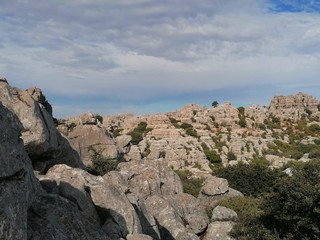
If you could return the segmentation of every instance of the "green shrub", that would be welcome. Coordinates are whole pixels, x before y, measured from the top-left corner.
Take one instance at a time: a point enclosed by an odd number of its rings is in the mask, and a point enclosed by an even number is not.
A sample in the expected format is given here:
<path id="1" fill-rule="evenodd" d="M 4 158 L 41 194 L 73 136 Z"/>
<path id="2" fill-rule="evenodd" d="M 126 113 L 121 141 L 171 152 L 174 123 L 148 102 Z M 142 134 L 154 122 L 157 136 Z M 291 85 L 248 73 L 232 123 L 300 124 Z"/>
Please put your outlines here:
<path id="1" fill-rule="evenodd" d="M 266 128 L 265 124 L 261 123 L 258 125 L 258 128 L 262 130 L 266 130 Z"/>
<path id="2" fill-rule="evenodd" d="M 237 159 L 236 155 L 232 152 L 230 151 L 229 153 L 228 151 L 227 158 L 229 161 L 233 160 L 237 160 Z"/>
<path id="3" fill-rule="evenodd" d="M 116 160 L 112 160 L 102 155 L 101 151 L 98 151 L 91 146 L 87 149 L 90 151 L 92 165 L 86 167 L 86 169 L 90 174 L 103 176 L 104 175 L 108 172 L 111 171 L 116 170 L 118 165 L 118 161 Z"/>
<path id="4" fill-rule="evenodd" d="M 138 143 L 143 140 L 143 138 L 146 134 L 152 130 L 151 128 L 147 128 L 147 123 L 145 122 L 140 122 L 136 128 L 127 134 L 130 135 L 132 138 L 131 143 L 134 145 L 140 144 Z"/>
<path id="5" fill-rule="evenodd" d="M 268 194 L 263 204 L 265 215 L 264 224 L 270 229 L 275 229 L 279 234 L 281 239 L 320 239 L 320 227 L 319 223 L 320 217 L 320 168 L 320 160 L 314 160 L 306 163 L 301 168 L 301 164 L 297 169 L 293 169 L 293 175 L 290 177 L 281 178 L 273 188 L 272 192 Z"/>
<path id="6" fill-rule="evenodd" d="M 263 210 L 261 208 L 261 199 L 259 198 L 249 197 L 251 196 L 245 197 L 238 196 L 236 197 L 225 198 L 219 201 L 219 205 L 222 206 L 232 209 L 237 213 L 240 221 L 242 221 L 249 218 L 255 218 L 259 217 L 263 214 Z"/>
<path id="7" fill-rule="evenodd" d="M 255 161 L 249 164 L 245 164 L 241 162 L 236 165 L 223 168 L 219 168 L 214 171 L 213 174 L 219 177 L 227 179 L 231 188 L 238 190 L 247 196 L 253 196 L 255 197 L 270 191 L 276 182 L 277 178 L 283 174 L 278 170 L 273 170 L 264 164 Z"/>
<path id="8" fill-rule="evenodd" d="M 195 137 L 196 137 L 197 139 L 198 135 L 196 130 L 192 128 L 188 128 L 187 130 L 186 128 L 186 134 L 190 136 Z"/>
<path id="9" fill-rule="evenodd" d="M 176 128 L 180 128 L 179 122 L 181 121 L 174 119 L 176 118 L 169 118 L 170 121 L 172 125 Z"/>
<path id="10" fill-rule="evenodd" d="M 320 149 L 318 148 L 314 148 L 316 149 L 311 150 L 309 154 L 309 158 L 314 159 L 320 159 Z"/>
<path id="11" fill-rule="evenodd" d="M 176 171 L 175 171 L 180 178 L 183 186 L 183 190 L 184 192 L 192 195 L 195 197 L 197 197 L 202 187 L 203 181 L 204 183 L 204 178 L 194 178 L 189 170 L 178 170 Z"/>
<path id="12" fill-rule="evenodd" d="M 72 122 L 71 124 L 67 125 L 68 132 L 69 130 L 70 132 L 74 130 L 73 129 L 78 125 L 76 123 Z"/>

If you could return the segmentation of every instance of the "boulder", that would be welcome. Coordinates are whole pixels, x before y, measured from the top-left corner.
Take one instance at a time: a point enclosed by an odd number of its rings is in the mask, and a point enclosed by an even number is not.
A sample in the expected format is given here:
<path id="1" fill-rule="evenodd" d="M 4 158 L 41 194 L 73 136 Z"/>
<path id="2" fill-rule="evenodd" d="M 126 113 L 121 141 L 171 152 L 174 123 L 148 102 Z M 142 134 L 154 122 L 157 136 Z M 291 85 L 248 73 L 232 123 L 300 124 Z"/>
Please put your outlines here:
<path id="1" fill-rule="evenodd" d="M 169 202 L 174 209 L 181 218 L 186 226 L 187 230 L 188 229 L 195 234 L 200 234 L 204 232 L 207 227 L 209 223 L 209 219 L 206 212 L 204 207 L 200 205 L 199 204 L 196 198 L 189 194 L 183 193 L 179 194 L 173 195 L 166 197 L 165 197 Z"/>
<path id="2" fill-rule="evenodd" d="M 237 220 L 238 216 L 236 212 L 233 210 L 222 206 L 218 206 L 213 209 L 211 218 L 211 222 L 220 221 L 233 221 Z"/>
<path id="3" fill-rule="evenodd" d="M 194 239 L 198 239 L 196 235 L 188 232 L 184 225 L 182 218 L 177 215 L 175 210 L 167 200 L 162 197 L 158 195 L 153 195 L 142 201 L 140 208 L 142 213 L 144 217 L 143 228 L 145 233 L 149 235 L 154 239 L 184 239 L 189 240 Z"/>
<path id="4" fill-rule="evenodd" d="M 220 178 L 214 176 L 210 176 L 205 180 L 198 196 L 198 199 L 201 204 L 206 207 L 215 207 L 218 201 L 219 200 L 223 198 L 230 197 L 242 196 L 244 195 L 240 192 L 229 187 L 228 182 L 226 179 Z"/>
<path id="5" fill-rule="evenodd" d="M 167 166 L 166 161 L 158 160 L 141 160 L 139 161 L 132 161 L 119 164 L 120 173 L 126 180 L 128 184 L 130 191 L 136 195 L 140 199 L 145 199 L 150 196 L 155 195 L 172 195 L 182 193 L 183 189 L 181 181 L 177 174 L 173 170 Z"/>
<path id="6" fill-rule="evenodd" d="M 39 102 L 35 101 L 28 91 L 24 91 L 16 88 L 12 88 L 7 82 L 0 81 L 0 100 L 4 106 L 5 106 L 16 115 L 22 124 L 23 128 L 22 133 L 22 137 L 26 149 L 29 155 L 33 159 L 41 158 L 44 156 L 51 156 L 58 147 L 58 142 L 57 133 L 51 113 L 47 112 L 46 107 Z"/>
<path id="7" fill-rule="evenodd" d="M 203 238 L 203 240 L 233 240 L 233 238 L 232 238 L 228 235 L 232 229 L 234 224 L 233 222 L 222 222 L 216 221 L 218 222 L 213 222 L 209 224 L 208 228 Z"/>
<path id="8" fill-rule="evenodd" d="M 101 128 L 96 125 L 77 125 L 70 130 L 67 136 L 69 139 L 72 146 L 79 154 L 83 162 L 86 166 L 91 165 L 91 158 L 92 150 L 96 151 L 102 154 L 102 156 L 111 159 L 116 159 L 119 153 L 115 142 L 108 133 L 105 129 Z"/>

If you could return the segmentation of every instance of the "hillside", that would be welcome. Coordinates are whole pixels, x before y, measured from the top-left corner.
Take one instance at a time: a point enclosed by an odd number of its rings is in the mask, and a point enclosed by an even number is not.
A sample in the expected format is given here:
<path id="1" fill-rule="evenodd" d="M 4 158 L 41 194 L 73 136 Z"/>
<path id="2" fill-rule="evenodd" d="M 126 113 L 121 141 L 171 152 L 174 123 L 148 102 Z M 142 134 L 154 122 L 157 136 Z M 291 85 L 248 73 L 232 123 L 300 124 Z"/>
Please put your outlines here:
<path id="1" fill-rule="evenodd" d="M 80 116 L 64 120 L 59 122 L 58 129 L 68 137 L 72 145 L 77 151 L 86 165 L 90 165 L 90 155 L 88 149 L 92 147 L 101 152 L 103 156 L 112 159 L 117 159 L 122 161 L 162 159 L 175 170 L 188 169 L 198 176 L 204 176 L 211 173 L 212 165 L 221 164 L 225 166 L 235 164 L 240 161 L 249 162 L 254 158 L 263 156 L 275 167 L 279 167 L 291 160 L 306 161 L 315 157 L 318 151 L 320 127 L 320 101 L 307 94 L 300 93 L 290 96 L 274 96 L 269 106 L 252 105 L 247 107 L 233 107 L 229 101 L 215 107 L 204 107 L 194 104 L 190 104 L 176 111 L 163 114 L 141 116 L 137 117 L 133 115 L 107 116 L 102 117 L 98 115 L 88 113 Z"/>
<path id="2" fill-rule="evenodd" d="M 89 113 L 67 119 L 55 119 L 50 104 L 40 89 L 34 87 L 24 90 L 11 86 L 3 77 L 0 81 L 0 208 L 0 239 L 121 239 L 134 240 L 139 239 L 222 240 L 248 236 L 241 239 L 287 239 L 300 239 L 304 235 L 308 239 L 317 239 L 319 228 L 314 224 L 320 220 L 318 211 L 320 159 L 320 101 L 304 93 L 288 96 L 274 96 L 269 106 L 253 106 L 236 108 L 229 102 L 209 108 L 191 104 L 171 113 L 146 116 L 123 115 L 119 116 L 105 116 Z M 228 235 L 233 228 L 232 237 Z"/>

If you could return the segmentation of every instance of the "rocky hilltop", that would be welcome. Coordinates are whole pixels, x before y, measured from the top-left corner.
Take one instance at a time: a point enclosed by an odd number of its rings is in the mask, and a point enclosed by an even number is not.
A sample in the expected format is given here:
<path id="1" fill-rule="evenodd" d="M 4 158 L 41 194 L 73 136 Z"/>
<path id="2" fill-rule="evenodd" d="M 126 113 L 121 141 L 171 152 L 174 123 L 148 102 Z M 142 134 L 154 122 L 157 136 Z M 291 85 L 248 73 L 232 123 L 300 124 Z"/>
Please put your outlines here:
<path id="1" fill-rule="evenodd" d="M 89 113 L 67 119 L 54 119 L 51 106 L 40 89 L 34 88 L 23 90 L 9 86 L 7 79 L 0 79 L 0 188 L 1 192 L 0 205 L 0 239 L 157 239 L 222 239 L 231 239 L 228 234 L 237 219 L 237 214 L 232 210 L 218 205 L 221 199 L 242 196 L 240 192 L 229 187 L 227 179 L 212 176 L 212 169 L 218 166 L 232 165 L 241 161 L 247 163 L 259 157 L 265 157 L 274 169 L 290 161 L 307 161 L 317 156 L 318 152 L 312 146 L 319 144 L 320 122 L 320 101 L 306 94 L 299 93 L 291 96 L 275 96 L 269 106 L 233 107 L 229 101 L 211 108 L 190 104 L 176 111 L 164 114 L 140 116 L 129 115 L 107 116 Z M 183 180 L 187 175 L 187 179 L 202 179 L 198 194 L 191 195 L 185 192 L 185 186 Z"/>
<path id="2" fill-rule="evenodd" d="M 299 93 L 291 96 L 274 96 L 269 106 L 252 105 L 247 107 L 235 107 L 229 102 L 211 108 L 190 104 L 176 111 L 163 114 L 140 116 L 127 115 L 111 116 L 100 116 L 89 113 L 61 121 L 57 128 L 69 138 L 72 146 L 80 155 L 85 165 L 91 165 L 90 152 L 93 148 L 102 153 L 106 158 L 124 161 L 147 160 L 161 159 L 175 170 L 187 169 L 197 176 L 208 176 L 211 172 L 212 165 L 221 163 L 225 166 L 235 164 L 240 161 L 249 162 L 256 157 L 265 156 L 276 168 L 293 159 L 298 160 L 296 155 L 286 153 L 281 150 L 275 151 L 277 146 L 273 143 L 277 140 L 287 144 L 294 138 L 299 142 L 312 144 L 317 137 L 317 126 L 319 126 L 320 108 L 320 101 L 307 94 Z M 308 153 L 298 158 L 302 160 L 308 160 Z"/>

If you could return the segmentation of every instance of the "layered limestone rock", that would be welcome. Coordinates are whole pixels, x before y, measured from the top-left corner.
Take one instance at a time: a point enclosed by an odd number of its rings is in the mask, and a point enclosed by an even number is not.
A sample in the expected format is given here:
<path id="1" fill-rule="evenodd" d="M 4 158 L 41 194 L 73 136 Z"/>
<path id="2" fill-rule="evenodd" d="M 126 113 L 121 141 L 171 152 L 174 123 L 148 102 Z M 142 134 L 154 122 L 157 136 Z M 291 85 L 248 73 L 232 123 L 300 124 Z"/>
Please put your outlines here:
<path id="1" fill-rule="evenodd" d="M 307 94 L 302 93 L 298 93 L 298 94 L 286 96 L 275 96 L 271 101 L 269 108 L 269 113 L 279 117 L 283 119 L 287 118 L 296 120 L 301 118 L 303 114 L 306 115 L 319 116 L 319 107 L 320 101 Z"/>

